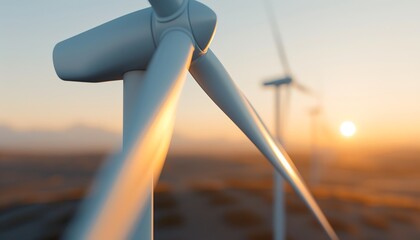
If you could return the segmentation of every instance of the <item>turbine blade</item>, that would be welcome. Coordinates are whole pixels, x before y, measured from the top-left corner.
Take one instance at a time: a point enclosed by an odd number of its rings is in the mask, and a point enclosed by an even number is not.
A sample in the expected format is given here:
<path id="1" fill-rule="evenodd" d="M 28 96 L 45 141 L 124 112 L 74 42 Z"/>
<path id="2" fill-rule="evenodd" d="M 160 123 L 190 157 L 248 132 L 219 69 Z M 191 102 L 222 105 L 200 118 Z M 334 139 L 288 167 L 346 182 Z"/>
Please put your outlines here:
<path id="1" fill-rule="evenodd" d="M 309 88 L 303 85 L 295 80 L 293 81 L 292 82 L 292 86 L 296 88 L 298 90 L 305 94 L 315 96 L 317 95 Z"/>
<path id="2" fill-rule="evenodd" d="M 210 49 L 206 54 L 193 62 L 190 69 L 190 72 L 199 84 L 208 95 L 245 134 L 266 157 L 280 174 L 287 180 L 309 208 L 315 216 L 331 239 L 338 239 L 334 231 L 326 218 L 304 183 L 301 177 L 285 151 L 281 147 L 277 146 L 275 141 L 269 133 L 267 129 L 258 115 L 247 99 L 237 87 L 223 66 Z"/>
<path id="3" fill-rule="evenodd" d="M 184 2 L 184 0 L 149 0 L 149 2 L 151 5 L 154 11 L 158 16 L 163 18 L 166 17 L 167 17 L 179 10 Z"/>
<path id="4" fill-rule="evenodd" d="M 91 190 L 90 196 L 83 204 L 81 213 L 69 232 L 68 239 L 127 239 L 129 235 L 133 233 L 136 221 L 143 213 L 147 194 L 150 190 L 153 176 L 159 175 L 165 159 L 172 133 L 176 106 L 191 60 L 194 48 L 190 37 L 180 31 L 170 31 L 164 37 L 160 43 L 148 67 L 142 87 L 138 93 L 138 98 L 133 101 L 131 110 L 135 112 L 129 122 L 130 135 L 125 136 L 126 141 L 123 151 L 110 158 L 101 170 Z"/>
<path id="5" fill-rule="evenodd" d="M 274 14 L 273 9 L 269 1 L 270 0 L 266 0 L 264 1 L 266 10 L 269 20 L 272 32 L 272 33 L 280 60 L 283 68 L 283 70 L 286 76 L 290 76 L 291 72 L 289 63 L 284 45 L 277 21 Z"/>

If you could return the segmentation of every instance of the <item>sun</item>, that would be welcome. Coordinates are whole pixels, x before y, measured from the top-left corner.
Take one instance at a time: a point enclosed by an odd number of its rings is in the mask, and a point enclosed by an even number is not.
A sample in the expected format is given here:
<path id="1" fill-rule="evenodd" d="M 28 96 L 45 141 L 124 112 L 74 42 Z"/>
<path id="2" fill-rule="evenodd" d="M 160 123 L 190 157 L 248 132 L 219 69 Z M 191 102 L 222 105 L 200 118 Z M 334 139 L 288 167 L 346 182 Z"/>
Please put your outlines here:
<path id="1" fill-rule="evenodd" d="M 350 137 L 354 135 L 356 131 L 356 127 L 354 123 L 350 121 L 344 121 L 340 126 L 340 131 L 342 135 L 346 137 Z"/>

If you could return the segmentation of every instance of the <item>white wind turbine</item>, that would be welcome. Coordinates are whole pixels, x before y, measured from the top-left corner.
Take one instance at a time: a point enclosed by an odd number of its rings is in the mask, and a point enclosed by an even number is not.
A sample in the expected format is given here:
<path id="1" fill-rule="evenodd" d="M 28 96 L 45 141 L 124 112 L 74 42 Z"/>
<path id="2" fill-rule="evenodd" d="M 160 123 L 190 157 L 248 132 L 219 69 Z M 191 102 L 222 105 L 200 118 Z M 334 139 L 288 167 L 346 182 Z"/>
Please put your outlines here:
<path id="1" fill-rule="evenodd" d="M 213 11 L 201 3 L 191 0 L 149 0 L 152 7 L 137 11 L 106 23 L 57 44 L 53 54 L 55 68 L 59 77 L 64 80 L 87 82 L 99 82 L 123 79 L 124 85 L 124 114 L 123 149 L 108 160 L 100 171 L 92 187 L 90 194 L 83 204 L 75 221 L 70 228 L 66 237 L 70 239 L 153 239 L 153 213 L 152 208 L 153 186 L 160 174 L 167 152 L 172 132 L 177 101 L 188 70 L 207 94 L 249 138 L 266 157 L 277 171 L 288 181 L 312 212 L 330 238 L 337 239 L 336 234 L 307 188 L 298 172 L 285 151 L 278 146 L 249 102 L 235 84 L 221 63 L 209 48 L 216 27 L 216 16 Z"/>
<path id="2" fill-rule="evenodd" d="M 280 61 L 282 65 L 284 76 L 280 78 L 264 82 L 262 86 L 274 87 L 275 98 L 274 101 L 274 130 L 276 139 L 279 143 L 284 144 L 283 139 L 283 124 L 285 117 L 284 117 L 289 110 L 290 104 L 290 88 L 293 87 L 305 94 L 310 95 L 314 95 L 311 90 L 299 83 L 292 76 L 289 63 L 278 25 L 269 0 L 265 0 L 265 5 L 271 28 Z M 274 171 L 273 197 L 273 220 L 274 230 L 273 234 L 274 240 L 282 240 L 286 238 L 286 215 L 284 191 L 284 182 L 283 178 L 279 172 Z M 281 108 L 280 99 L 281 101 L 280 93 L 282 85 L 285 88 L 286 92 L 285 104 L 283 104 L 286 108 L 281 111 L 280 106 Z"/>

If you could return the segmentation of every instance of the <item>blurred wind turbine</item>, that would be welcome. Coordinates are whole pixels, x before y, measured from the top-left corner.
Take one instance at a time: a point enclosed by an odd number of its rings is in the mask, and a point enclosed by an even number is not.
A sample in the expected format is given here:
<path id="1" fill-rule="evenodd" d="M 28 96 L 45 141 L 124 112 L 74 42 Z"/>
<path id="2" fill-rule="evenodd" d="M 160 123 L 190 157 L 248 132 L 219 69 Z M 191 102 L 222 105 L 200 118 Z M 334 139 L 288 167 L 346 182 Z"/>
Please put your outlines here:
<path id="1" fill-rule="evenodd" d="M 311 153 L 310 170 L 311 168 L 310 177 L 310 184 L 315 185 L 319 184 L 322 175 L 321 173 L 324 167 L 325 160 L 331 157 L 331 147 L 326 147 L 324 142 L 323 146 L 320 137 L 321 136 L 327 139 L 327 142 L 336 142 L 329 128 L 328 122 L 326 118 L 326 114 L 323 102 L 320 96 L 318 104 L 314 106 L 309 109 L 309 115 L 311 119 Z M 321 97 L 324 94 L 320 94 Z"/>
<path id="2" fill-rule="evenodd" d="M 318 141 L 318 137 L 319 115 L 321 114 L 322 110 L 322 108 L 320 104 L 309 109 L 309 113 L 311 120 L 311 156 L 310 167 L 311 171 L 310 174 L 310 184 L 315 185 L 319 182 L 320 175 L 319 150 Z"/>
<path id="3" fill-rule="evenodd" d="M 292 76 L 289 63 L 278 25 L 271 5 L 269 0 L 265 0 L 265 6 L 278 54 L 284 74 L 284 76 L 280 78 L 264 82 L 262 86 L 270 86 L 274 87 L 275 98 L 274 101 L 274 125 L 275 136 L 282 145 L 284 144 L 283 136 L 284 116 L 289 111 L 290 105 L 290 88 L 293 87 L 305 94 L 310 95 L 314 95 L 312 91 L 295 80 Z M 286 216 L 284 190 L 284 181 L 282 177 L 278 172 L 274 172 L 274 187 L 273 191 L 274 201 L 273 211 L 274 211 L 273 217 L 274 231 L 273 235 L 275 240 L 284 240 L 286 237 Z M 285 103 L 282 105 L 286 108 L 281 113 L 280 104 L 280 91 L 282 86 L 284 86 L 286 91 Z"/>
<path id="4" fill-rule="evenodd" d="M 277 171 L 287 180 L 309 208 L 331 239 L 338 239 L 334 231 L 304 183 L 300 175 L 285 151 L 276 144 L 252 106 L 233 81 L 219 60 L 208 47 L 214 35 L 217 20 L 214 12 L 203 4 L 192 0 L 149 0 L 152 7 L 137 11 L 106 23 L 57 44 L 53 54 L 55 68 L 59 77 L 64 80 L 87 82 L 99 82 L 124 79 L 124 123 L 122 151 L 111 157 L 100 171 L 90 192 L 67 235 L 67 239 L 153 239 L 153 223 L 152 198 L 153 184 L 158 178 L 164 163 L 172 133 L 176 106 L 188 70 L 207 94 L 249 138 L 266 157 Z"/>

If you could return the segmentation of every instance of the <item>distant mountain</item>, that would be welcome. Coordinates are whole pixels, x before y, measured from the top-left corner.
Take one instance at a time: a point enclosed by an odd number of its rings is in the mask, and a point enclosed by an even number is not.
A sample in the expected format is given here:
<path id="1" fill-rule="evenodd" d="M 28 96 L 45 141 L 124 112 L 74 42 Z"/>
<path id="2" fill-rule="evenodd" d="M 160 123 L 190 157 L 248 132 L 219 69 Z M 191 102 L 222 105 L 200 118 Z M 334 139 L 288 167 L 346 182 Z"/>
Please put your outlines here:
<path id="1" fill-rule="evenodd" d="M 69 128 L 58 131 L 48 130 L 29 130 L 21 131 L 0 124 L 0 151 L 27 152 L 64 152 L 79 151 L 84 152 L 105 151 L 109 151 L 119 146 L 121 139 L 120 134 L 109 131 L 99 128 L 91 127 L 80 125 L 73 126 Z"/>
<path id="2" fill-rule="evenodd" d="M 105 152 L 109 152 L 120 147 L 122 138 L 121 133 L 112 132 L 105 129 L 81 125 L 77 125 L 61 130 L 45 130 L 41 129 L 35 130 L 27 130 L 21 131 L 4 125 L 0 125 L 0 152 L 40 153 L 68 153 Z M 232 141 L 224 139 L 197 139 L 187 137 L 175 131 L 171 144 L 170 151 L 180 153 L 205 152 L 216 153 L 225 151 L 226 152 L 249 150 L 252 146 L 251 143 L 244 138 L 243 141 Z"/>

